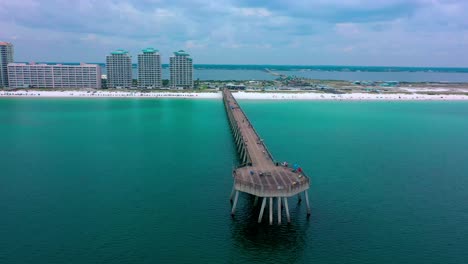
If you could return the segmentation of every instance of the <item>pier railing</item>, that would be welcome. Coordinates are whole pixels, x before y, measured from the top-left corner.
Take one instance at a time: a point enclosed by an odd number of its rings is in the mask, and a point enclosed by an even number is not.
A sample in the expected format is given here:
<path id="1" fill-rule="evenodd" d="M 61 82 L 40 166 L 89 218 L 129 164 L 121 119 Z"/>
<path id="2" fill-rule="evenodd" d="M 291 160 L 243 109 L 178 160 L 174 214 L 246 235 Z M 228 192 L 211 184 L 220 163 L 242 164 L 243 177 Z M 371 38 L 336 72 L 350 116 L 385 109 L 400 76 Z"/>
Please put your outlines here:
<path id="1" fill-rule="evenodd" d="M 238 132 L 241 139 L 241 143 L 240 143 L 244 149 L 246 157 L 244 162 L 240 164 L 237 168 L 247 166 L 252 164 L 250 153 L 249 154 L 245 140 L 238 126 L 238 124 L 233 115 L 232 110 L 230 104 L 230 99 L 229 101 L 226 94 L 224 90 L 223 92 L 223 96 L 225 108 L 226 111 L 231 125 L 232 130 L 234 131 L 234 130 Z M 236 104 L 237 105 L 238 105 L 236 100 L 232 96 L 232 98 Z M 241 152 L 237 154 L 241 155 Z"/>
<path id="2" fill-rule="evenodd" d="M 237 168 L 233 170 L 234 185 L 231 194 L 232 207 L 231 214 L 234 215 L 240 191 L 246 193 L 259 197 L 263 197 L 262 205 L 258 221 L 260 222 L 265 208 L 266 198 L 269 198 L 270 204 L 269 206 L 270 224 L 273 223 L 272 213 L 273 209 L 272 203 L 275 196 L 278 200 L 278 222 L 281 223 L 281 198 L 283 196 L 287 215 L 289 222 L 289 213 L 287 203 L 287 198 L 304 192 L 308 210 L 308 215 L 310 215 L 310 209 L 308 195 L 307 191 L 310 186 L 310 180 L 301 169 L 296 168 L 292 169 L 285 166 L 281 166 L 275 159 L 245 113 L 229 90 L 223 89 L 223 99 L 228 118 L 232 129 L 241 163 Z M 245 136 L 249 140 L 249 150 L 247 147 Z M 250 155 L 253 155 L 255 163 L 252 165 L 252 160 Z M 256 141 L 256 144 L 250 141 Z"/>
<path id="3" fill-rule="evenodd" d="M 277 165 L 278 165 L 278 162 L 276 161 L 271 153 L 267 147 L 264 143 L 263 139 L 260 136 L 256 130 L 248 117 L 245 113 L 242 108 L 239 107 L 239 109 L 245 117 L 246 120 L 255 134 L 256 136 L 259 140 L 261 144 L 264 148 L 270 159 Z M 236 105 L 239 105 L 236 99 L 232 95 L 232 99 L 235 101 Z M 226 92 L 226 91 L 223 91 L 223 94 L 226 99 Z M 226 102 L 228 100 L 225 100 L 225 101 Z"/>
<path id="4" fill-rule="evenodd" d="M 280 165 L 278 161 L 276 160 L 275 159 L 272 154 L 269 150 L 253 125 L 246 114 L 245 113 L 242 108 L 239 107 L 239 109 L 245 117 L 246 120 L 264 148 L 265 149 L 267 154 L 272 161 L 273 161 L 276 166 Z M 246 166 L 251 165 L 251 162 L 246 162 L 246 163 L 239 165 L 238 168 Z M 307 174 L 303 171 L 299 174 L 301 174 L 307 178 L 308 178 Z M 235 101 L 236 105 L 239 105 L 236 99 L 232 95 L 232 99 Z M 224 90 L 223 93 L 224 98 L 226 98 L 226 95 Z M 226 104 L 228 100 L 224 100 Z M 237 127 L 237 122 L 236 125 Z"/>

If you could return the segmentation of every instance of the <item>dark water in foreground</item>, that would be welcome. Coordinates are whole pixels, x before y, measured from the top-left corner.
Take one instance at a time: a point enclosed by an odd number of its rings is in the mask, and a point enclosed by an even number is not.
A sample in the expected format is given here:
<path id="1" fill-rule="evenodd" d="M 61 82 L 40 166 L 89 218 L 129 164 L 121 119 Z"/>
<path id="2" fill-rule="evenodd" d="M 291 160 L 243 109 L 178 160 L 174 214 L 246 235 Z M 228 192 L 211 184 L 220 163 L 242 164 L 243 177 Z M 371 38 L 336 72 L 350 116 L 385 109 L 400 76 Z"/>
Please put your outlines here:
<path id="1" fill-rule="evenodd" d="M 304 102 L 242 101 L 241 104 L 277 159 L 300 163 L 312 178 L 311 199 L 313 216 L 307 222 L 304 207 L 289 201 L 294 223 L 280 226 L 256 225 L 248 197 L 243 196 L 235 220 L 230 219 L 228 198 L 232 182 L 230 172 L 235 160 L 232 140 L 221 101 L 216 100 L 138 99 L 22 99 L 0 99 L 0 170 L 0 263 L 315 263 L 465 263 L 468 258 L 468 162 L 468 104 L 455 102 Z"/>

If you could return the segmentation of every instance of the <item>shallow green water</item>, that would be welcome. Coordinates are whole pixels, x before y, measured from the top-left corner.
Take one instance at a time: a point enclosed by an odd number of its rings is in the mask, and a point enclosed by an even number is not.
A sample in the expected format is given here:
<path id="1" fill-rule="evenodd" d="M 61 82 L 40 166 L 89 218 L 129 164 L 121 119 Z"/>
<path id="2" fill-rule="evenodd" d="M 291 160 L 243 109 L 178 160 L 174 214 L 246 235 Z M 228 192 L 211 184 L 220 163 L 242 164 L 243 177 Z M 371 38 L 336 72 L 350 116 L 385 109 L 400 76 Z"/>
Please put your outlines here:
<path id="1" fill-rule="evenodd" d="M 249 197 L 242 196 L 236 218 L 230 219 L 228 198 L 232 183 L 230 172 L 236 161 L 232 140 L 221 101 L 214 100 L 136 99 L 21 99 L 0 99 L 0 213 L 0 263 L 253 263 L 464 263 L 468 258 L 468 161 L 468 103 L 450 102 L 298 102 L 242 101 L 241 104 L 277 159 L 298 162 L 312 177 L 311 200 L 313 217 L 306 221 L 304 205 L 298 206 L 291 200 L 293 224 L 279 226 L 257 225 Z"/>

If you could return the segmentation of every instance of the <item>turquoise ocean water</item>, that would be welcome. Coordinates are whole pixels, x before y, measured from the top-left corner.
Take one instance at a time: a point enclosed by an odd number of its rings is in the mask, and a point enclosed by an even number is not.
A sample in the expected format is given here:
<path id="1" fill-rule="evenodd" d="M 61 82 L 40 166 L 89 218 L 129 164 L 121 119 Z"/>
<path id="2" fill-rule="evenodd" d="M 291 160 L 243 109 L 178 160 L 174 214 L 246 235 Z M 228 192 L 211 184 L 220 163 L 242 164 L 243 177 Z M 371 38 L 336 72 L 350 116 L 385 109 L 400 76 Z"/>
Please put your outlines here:
<path id="1" fill-rule="evenodd" d="M 22 98 L 18 99 L 0 99 L 0 172 L 0 263 L 324 263 L 465 263 L 468 258 L 467 244 L 468 232 L 468 137 L 468 104 L 460 102 L 342 102 L 240 101 L 243 107 L 277 159 L 299 163 L 313 179 L 311 189 L 312 217 L 307 221 L 304 206 L 297 206 L 291 198 L 292 224 L 279 226 L 258 225 L 255 221 L 257 215 L 248 197 L 242 195 L 235 219 L 230 218 L 228 197 L 232 186 L 231 169 L 237 162 L 231 136 L 222 103 L 218 100 L 150 99 L 68 99 Z"/>

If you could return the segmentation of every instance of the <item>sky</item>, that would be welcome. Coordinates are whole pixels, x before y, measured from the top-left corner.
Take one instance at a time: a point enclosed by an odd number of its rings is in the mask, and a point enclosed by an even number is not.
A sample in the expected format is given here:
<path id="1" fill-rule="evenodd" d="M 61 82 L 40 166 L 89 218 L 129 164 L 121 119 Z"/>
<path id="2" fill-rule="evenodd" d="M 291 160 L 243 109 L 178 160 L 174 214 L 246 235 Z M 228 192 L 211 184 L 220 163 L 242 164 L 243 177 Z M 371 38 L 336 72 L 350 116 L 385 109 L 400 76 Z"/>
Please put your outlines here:
<path id="1" fill-rule="evenodd" d="M 110 0 L 0 0 L 0 41 L 12 42 L 15 47 L 15 61 L 92 62 L 105 62 L 105 58 L 112 50 L 121 49 L 128 50 L 136 61 L 136 56 L 143 48 L 152 47 L 160 50 L 163 63 L 167 63 L 173 51 L 183 49 L 190 53 L 195 64 L 263 64 L 320 65 L 408 66 L 468 67 L 468 0 L 255 0 L 142 0 L 138 1 Z"/>

